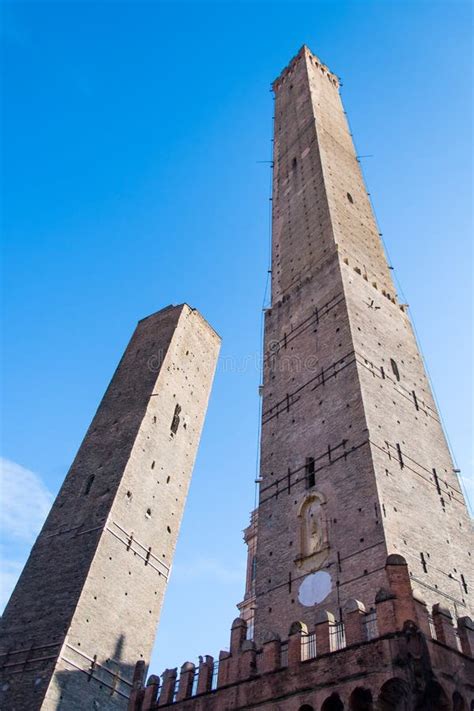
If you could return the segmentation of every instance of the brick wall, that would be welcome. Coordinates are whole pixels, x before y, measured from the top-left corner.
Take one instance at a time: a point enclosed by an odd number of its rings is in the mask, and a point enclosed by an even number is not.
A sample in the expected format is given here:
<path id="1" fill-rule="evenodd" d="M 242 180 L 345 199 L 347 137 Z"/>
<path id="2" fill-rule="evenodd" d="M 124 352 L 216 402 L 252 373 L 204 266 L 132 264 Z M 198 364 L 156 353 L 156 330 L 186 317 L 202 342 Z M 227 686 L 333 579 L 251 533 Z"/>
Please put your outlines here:
<path id="1" fill-rule="evenodd" d="M 164 309 L 139 323 L 114 375 L 29 558 L 2 619 L 3 707 L 16 711 L 39 709 L 83 709 L 97 702 L 101 708 L 125 708 L 130 691 L 135 659 L 149 659 L 171 564 L 211 386 L 220 339 L 196 311 L 186 305 Z"/>

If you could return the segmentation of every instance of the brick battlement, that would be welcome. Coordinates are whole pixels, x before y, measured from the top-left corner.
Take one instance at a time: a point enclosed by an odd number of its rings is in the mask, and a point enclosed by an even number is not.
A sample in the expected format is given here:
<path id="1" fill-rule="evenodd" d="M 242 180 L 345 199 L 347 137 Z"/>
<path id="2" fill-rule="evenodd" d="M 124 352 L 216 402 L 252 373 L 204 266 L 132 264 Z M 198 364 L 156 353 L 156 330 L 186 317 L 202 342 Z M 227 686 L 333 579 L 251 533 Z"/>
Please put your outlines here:
<path id="1" fill-rule="evenodd" d="M 188 662 L 182 665 L 179 676 L 177 668 L 165 670 L 161 677 L 151 676 L 144 687 L 144 662 L 137 663 L 129 711 L 145 711 L 168 706 L 178 709 L 220 710 L 246 708 L 276 708 L 273 701 L 276 694 L 289 701 L 277 708 L 299 708 L 297 703 L 317 703 L 317 708 L 327 699 L 351 704 L 349 708 L 372 709 L 371 702 L 394 693 L 407 695 L 407 708 L 434 709 L 451 707 L 442 705 L 445 698 L 474 699 L 474 625 L 469 617 L 459 618 L 455 628 L 450 612 L 436 604 L 430 613 L 420 594 L 413 590 L 406 561 L 400 555 L 390 555 L 387 560 L 386 568 L 389 587 L 378 592 L 369 612 L 361 601 L 351 600 L 345 605 L 342 621 L 337 622 L 333 613 L 326 611 L 317 616 L 311 629 L 301 622 L 292 623 L 287 639 L 282 641 L 278 635 L 270 633 L 260 648 L 247 638 L 247 623 L 238 617 L 232 625 L 229 651 L 222 651 L 217 662 L 210 656 L 201 657 L 198 665 Z M 356 706 L 354 699 L 360 698 L 370 705 Z M 437 680 L 437 670 L 443 668 L 443 675 Z M 341 709 L 345 707 L 334 705 L 327 708 Z"/>
<path id="2" fill-rule="evenodd" d="M 308 57 L 310 62 L 320 69 L 321 73 L 327 76 L 336 87 L 338 88 L 340 84 L 339 79 L 336 75 L 332 73 L 329 69 L 317 56 L 312 53 L 306 45 L 303 45 L 298 52 L 275 80 L 272 85 L 272 89 L 276 92 L 291 76 L 298 62 L 302 60 L 304 57 Z"/>

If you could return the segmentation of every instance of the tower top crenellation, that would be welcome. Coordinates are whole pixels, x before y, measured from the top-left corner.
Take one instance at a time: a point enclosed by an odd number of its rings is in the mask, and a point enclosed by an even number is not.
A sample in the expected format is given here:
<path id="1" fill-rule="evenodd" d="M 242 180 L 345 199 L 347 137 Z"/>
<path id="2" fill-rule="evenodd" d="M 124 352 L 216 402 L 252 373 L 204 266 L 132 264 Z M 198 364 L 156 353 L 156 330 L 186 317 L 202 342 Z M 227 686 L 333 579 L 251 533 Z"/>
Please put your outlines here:
<path id="1" fill-rule="evenodd" d="M 317 67 L 319 67 L 322 73 L 327 75 L 334 85 L 338 88 L 340 84 L 339 78 L 313 53 L 306 44 L 303 44 L 297 54 L 291 59 L 289 63 L 282 71 L 272 84 L 273 91 L 277 91 L 291 76 L 300 61 L 305 58 Z"/>

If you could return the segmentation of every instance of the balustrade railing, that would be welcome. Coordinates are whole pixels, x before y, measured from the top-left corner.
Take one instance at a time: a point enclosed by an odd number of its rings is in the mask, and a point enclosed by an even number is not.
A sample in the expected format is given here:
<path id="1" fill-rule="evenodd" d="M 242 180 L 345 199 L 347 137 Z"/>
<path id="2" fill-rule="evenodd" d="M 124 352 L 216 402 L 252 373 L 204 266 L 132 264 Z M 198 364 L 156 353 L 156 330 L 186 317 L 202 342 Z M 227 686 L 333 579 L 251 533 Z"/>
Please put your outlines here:
<path id="1" fill-rule="evenodd" d="M 367 641 L 369 641 L 378 637 L 377 619 L 376 610 L 370 610 L 366 615 L 364 621 L 365 633 L 365 637 Z"/>
<path id="2" fill-rule="evenodd" d="M 344 623 L 342 622 L 336 622 L 330 629 L 330 649 L 333 653 L 333 651 L 337 651 L 346 647 L 345 631 L 344 627 Z"/>
<path id="3" fill-rule="evenodd" d="M 315 658 L 317 656 L 316 643 L 316 633 L 310 633 L 302 636 L 301 642 L 302 644 L 302 652 L 301 657 L 302 661 L 303 661 Z"/>

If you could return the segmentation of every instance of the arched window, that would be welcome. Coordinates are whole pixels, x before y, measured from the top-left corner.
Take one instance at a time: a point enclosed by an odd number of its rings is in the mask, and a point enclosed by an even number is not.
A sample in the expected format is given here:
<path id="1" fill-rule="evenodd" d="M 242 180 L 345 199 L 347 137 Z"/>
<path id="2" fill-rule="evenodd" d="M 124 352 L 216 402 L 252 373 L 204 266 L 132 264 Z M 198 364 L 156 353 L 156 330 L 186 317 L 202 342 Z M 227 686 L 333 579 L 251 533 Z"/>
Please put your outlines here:
<path id="1" fill-rule="evenodd" d="M 88 495 L 90 491 L 95 478 L 95 474 L 91 474 L 88 479 L 86 485 L 84 492 L 84 495 Z"/>

